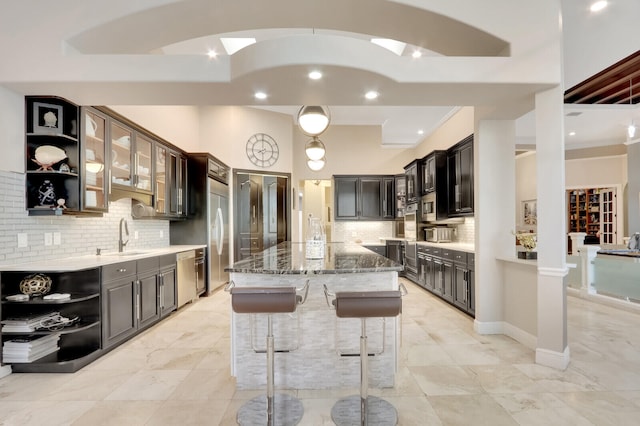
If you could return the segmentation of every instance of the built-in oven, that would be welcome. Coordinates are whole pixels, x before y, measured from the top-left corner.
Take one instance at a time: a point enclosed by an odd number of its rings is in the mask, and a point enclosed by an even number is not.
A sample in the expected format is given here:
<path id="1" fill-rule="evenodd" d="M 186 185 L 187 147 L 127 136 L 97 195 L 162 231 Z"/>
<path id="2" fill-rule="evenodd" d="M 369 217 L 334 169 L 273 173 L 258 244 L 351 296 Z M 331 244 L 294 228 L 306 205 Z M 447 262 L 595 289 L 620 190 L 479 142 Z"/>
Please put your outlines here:
<path id="1" fill-rule="evenodd" d="M 407 204 L 405 211 L 405 249 L 405 267 L 406 275 L 410 278 L 417 278 L 417 245 L 416 245 L 418 226 L 418 207 L 417 203 Z"/>

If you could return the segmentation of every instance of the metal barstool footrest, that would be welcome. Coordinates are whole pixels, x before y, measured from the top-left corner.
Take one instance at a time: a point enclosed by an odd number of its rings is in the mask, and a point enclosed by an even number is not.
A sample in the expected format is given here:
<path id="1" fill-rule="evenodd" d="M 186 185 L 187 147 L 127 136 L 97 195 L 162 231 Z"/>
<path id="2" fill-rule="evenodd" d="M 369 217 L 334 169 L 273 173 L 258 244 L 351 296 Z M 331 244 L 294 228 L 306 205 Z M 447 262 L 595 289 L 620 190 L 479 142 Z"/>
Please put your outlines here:
<path id="1" fill-rule="evenodd" d="M 362 424 L 361 415 L 361 408 L 362 400 L 360 395 L 354 395 L 338 400 L 334 405 L 331 411 L 331 417 L 333 422 L 338 426 L 357 426 Z M 396 426 L 398 419 L 397 411 L 393 405 L 384 399 L 369 395 L 366 401 L 366 417 L 368 426 Z"/>
<path id="2" fill-rule="evenodd" d="M 269 423 L 267 405 L 267 395 L 262 395 L 258 396 L 246 402 L 239 410 L 237 414 L 237 421 L 240 426 L 260 426 L 264 425 L 283 426 L 288 426 L 297 425 L 300 421 L 304 413 L 304 409 L 300 400 L 293 396 L 286 394 L 276 393 L 273 398 L 273 420 Z"/>

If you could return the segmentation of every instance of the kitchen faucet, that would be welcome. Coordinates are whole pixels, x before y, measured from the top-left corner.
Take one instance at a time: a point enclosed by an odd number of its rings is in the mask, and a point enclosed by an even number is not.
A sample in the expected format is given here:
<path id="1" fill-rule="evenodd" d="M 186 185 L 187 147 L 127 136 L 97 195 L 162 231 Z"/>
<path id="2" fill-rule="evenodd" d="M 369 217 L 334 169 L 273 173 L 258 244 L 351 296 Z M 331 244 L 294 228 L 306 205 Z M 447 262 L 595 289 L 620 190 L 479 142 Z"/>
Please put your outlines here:
<path id="1" fill-rule="evenodd" d="M 129 235 L 128 226 L 126 221 L 125 218 L 121 218 L 119 225 L 119 242 L 118 251 L 119 253 L 123 252 L 124 248 L 128 242 L 129 241 L 128 237 L 126 241 L 123 241 L 123 225 L 124 223 L 124 228 L 127 238 Z"/>

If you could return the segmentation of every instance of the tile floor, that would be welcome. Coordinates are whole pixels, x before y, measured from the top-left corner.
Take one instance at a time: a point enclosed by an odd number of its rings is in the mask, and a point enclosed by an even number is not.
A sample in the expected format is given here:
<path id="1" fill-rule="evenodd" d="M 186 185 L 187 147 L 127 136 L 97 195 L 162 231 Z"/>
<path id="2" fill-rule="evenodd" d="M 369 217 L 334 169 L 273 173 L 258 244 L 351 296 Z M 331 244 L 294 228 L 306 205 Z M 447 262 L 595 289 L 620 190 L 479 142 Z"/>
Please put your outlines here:
<path id="1" fill-rule="evenodd" d="M 372 390 L 372 394 L 383 396 L 398 408 L 400 425 L 640 425 L 640 315 L 622 311 L 570 297 L 568 310 L 571 363 L 565 372 L 535 365 L 533 351 L 504 336 L 482 336 L 474 333 L 472 320 L 409 282 L 409 295 L 404 299 L 403 332 L 400 367 L 394 389 Z M 229 372 L 229 294 L 219 291 L 188 306 L 75 374 L 13 374 L 0 380 L 0 425 L 234 425 L 236 409 L 245 401 L 261 392 L 237 391 Z M 330 410 L 337 397 L 358 392 L 355 388 L 338 391 L 298 391 L 306 410 L 301 425 L 331 425 Z"/>

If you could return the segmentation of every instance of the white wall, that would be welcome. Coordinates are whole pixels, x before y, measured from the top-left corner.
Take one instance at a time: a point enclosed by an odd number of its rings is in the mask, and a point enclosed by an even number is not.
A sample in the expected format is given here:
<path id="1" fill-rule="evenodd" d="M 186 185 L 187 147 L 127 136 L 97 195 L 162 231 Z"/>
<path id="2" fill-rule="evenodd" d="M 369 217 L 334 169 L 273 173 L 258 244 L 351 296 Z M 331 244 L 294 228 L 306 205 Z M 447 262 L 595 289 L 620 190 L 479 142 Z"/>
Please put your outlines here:
<path id="1" fill-rule="evenodd" d="M 199 111 L 197 107 L 193 106 L 110 106 L 110 108 L 139 125 L 188 152 L 199 152 L 200 141 L 199 132 Z"/>
<path id="2" fill-rule="evenodd" d="M 24 130 L 25 104 L 24 97 L 1 86 L 0 87 L 0 146 L 2 149 L 2 155 L 0 155 L 0 170 L 24 172 L 25 168 L 25 141 Z"/>

